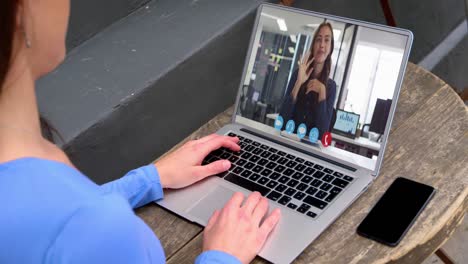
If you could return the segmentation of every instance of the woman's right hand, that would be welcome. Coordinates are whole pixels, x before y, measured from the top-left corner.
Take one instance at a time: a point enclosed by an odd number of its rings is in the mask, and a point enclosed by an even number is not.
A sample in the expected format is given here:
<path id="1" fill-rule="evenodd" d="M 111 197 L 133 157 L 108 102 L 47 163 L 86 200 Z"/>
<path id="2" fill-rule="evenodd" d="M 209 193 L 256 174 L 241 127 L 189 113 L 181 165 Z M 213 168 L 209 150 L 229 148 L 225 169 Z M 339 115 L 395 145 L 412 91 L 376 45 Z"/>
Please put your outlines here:
<path id="1" fill-rule="evenodd" d="M 296 98 L 301 86 L 308 80 L 313 71 L 313 67 L 309 70 L 307 70 L 310 66 L 314 60 L 314 58 L 309 59 L 310 55 L 310 52 L 307 52 L 305 56 L 302 56 L 298 62 L 299 67 L 298 68 L 298 73 L 297 80 L 294 87 L 292 92 L 292 96 L 295 101 Z"/>
<path id="2" fill-rule="evenodd" d="M 239 259 L 243 263 L 250 263 L 262 248 L 269 235 L 280 219 L 280 209 L 275 209 L 261 224 L 261 221 L 268 211 L 268 200 L 260 195 L 258 192 L 253 192 L 242 206 L 245 196 L 241 193 L 235 193 L 233 197 L 228 201 L 223 209 L 215 211 L 209 221 L 205 229 L 204 234 L 203 251 L 214 250 L 222 251 L 232 255 Z"/>

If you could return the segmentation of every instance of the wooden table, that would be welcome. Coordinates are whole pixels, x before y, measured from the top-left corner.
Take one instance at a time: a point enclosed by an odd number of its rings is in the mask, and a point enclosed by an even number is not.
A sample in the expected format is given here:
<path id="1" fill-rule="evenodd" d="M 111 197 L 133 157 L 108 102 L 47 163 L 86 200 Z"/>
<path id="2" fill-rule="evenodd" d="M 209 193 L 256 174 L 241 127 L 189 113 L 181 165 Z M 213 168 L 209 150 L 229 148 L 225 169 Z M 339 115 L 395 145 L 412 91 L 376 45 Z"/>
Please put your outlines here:
<path id="1" fill-rule="evenodd" d="M 385 263 L 389 262 L 408 263 L 420 263 L 442 245 L 461 222 L 466 212 L 468 201 L 468 110 L 456 93 L 446 84 L 434 75 L 413 64 L 409 64 L 400 97 L 380 176 L 360 198 L 348 209 L 314 242 L 296 259 L 294 263 Z M 399 245 L 394 249 L 356 235 L 356 228 L 371 208 L 397 176 L 404 176 L 433 186 L 437 189 L 437 193 Z M 153 204 L 137 209 L 137 214 L 149 225 L 162 242 L 169 263 L 192 263 L 202 249 L 202 227 L 185 220 Z M 225 124 L 230 122 L 231 108 L 217 116 L 191 135 L 184 141 L 212 133 Z M 253 263 L 261 263 L 266 262 L 257 257 Z"/>

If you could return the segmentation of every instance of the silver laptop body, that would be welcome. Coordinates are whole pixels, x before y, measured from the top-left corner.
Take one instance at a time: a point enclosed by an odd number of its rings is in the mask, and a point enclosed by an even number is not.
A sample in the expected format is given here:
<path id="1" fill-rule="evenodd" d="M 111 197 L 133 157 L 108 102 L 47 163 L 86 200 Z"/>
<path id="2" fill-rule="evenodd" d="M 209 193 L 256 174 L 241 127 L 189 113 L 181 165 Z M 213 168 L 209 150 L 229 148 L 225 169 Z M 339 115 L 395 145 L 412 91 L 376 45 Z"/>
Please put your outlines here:
<path id="1" fill-rule="evenodd" d="M 332 200 L 322 209 L 312 206 L 310 201 L 315 201 L 317 193 L 312 194 L 306 193 L 311 187 L 311 180 L 302 191 L 307 198 L 295 199 L 293 194 L 290 201 L 284 204 L 270 199 L 270 211 L 279 207 L 282 212 L 281 220 L 267 241 L 259 256 L 274 263 L 290 263 L 311 243 L 345 210 L 363 193 L 379 174 L 389 133 L 413 38 L 410 31 L 344 18 L 269 4 L 262 4 L 258 9 L 233 116 L 231 123 L 221 128 L 217 133 L 223 135 L 232 133 L 272 149 L 276 153 L 286 153 L 301 163 L 313 164 L 310 170 L 328 169 L 319 180 L 322 185 L 315 188 L 329 196 L 332 189 L 342 184 L 345 176 L 351 179 Z M 325 148 L 320 141 L 312 142 L 311 136 L 300 139 L 292 133 L 273 127 L 278 118 L 278 105 L 272 107 L 269 114 L 267 105 L 254 87 L 251 93 L 246 92 L 246 87 L 251 87 L 261 76 L 259 57 L 263 54 L 270 56 L 266 68 L 278 77 L 281 71 L 285 71 L 283 84 L 290 81 L 300 56 L 310 47 L 315 28 L 323 21 L 332 23 L 335 37 L 335 61 L 332 65 L 337 91 L 334 107 L 348 111 L 362 99 L 355 87 L 356 80 L 360 88 L 370 83 L 369 88 L 372 92 L 367 101 L 368 105 L 375 104 L 373 116 L 376 116 L 375 98 L 386 98 L 387 102 L 391 102 L 380 142 L 362 137 L 351 138 L 335 135 L 334 131 L 339 132 L 339 124 L 334 126 L 332 132 L 334 140 L 331 146 Z M 189 220 L 205 226 L 214 210 L 222 208 L 235 192 L 242 192 L 247 196 L 251 191 L 221 177 L 214 176 L 187 188 L 179 190 L 166 190 L 164 199 L 157 202 L 161 206 Z M 275 43 L 275 36 L 284 47 L 281 52 L 277 49 L 272 57 L 273 51 L 265 52 L 267 43 Z M 255 116 L 247 114 L 241 109 L 247 104 L 253 104 L 255 109 L 265 109 Z M 373 82 L 367 82 L 365 64 L 376 71 L 372 78 Z M 349 147 L 353 145 L 366 152 L 367 156 L 349 151 Z M 387 92 L 378 90 L 389 83 L 393 91 Z M 385 66 L 392 62 L 394 67 L 384 68 L 379 63 L 384 59 Z M 361 117 L 372 111 L 369 105 L 361 113 Z M 368 114 L 367 121 L 363 119 L 361 123 L 366 123 L 373 118 Z M 357 68 L 353 71 L 353 63 L 364 66 Z M 304 203 L 307 210 L 297 211 Z M 379 130 L 378 126 L 371 123 L 374 131 Z M 319 188 L 327 185 L 328 192 Z M 386 69 L 390 74 L 379 72 Z M 388 40 L 378 43 L 388 36 Z M 283 182 L 289 190 L 288 182 Z M 326 175 L 330 181 L 323 180 Z M 374 86 L 381 81 L 382 85 Z M 298 182 L 303 183 L 299 177 Z"/>

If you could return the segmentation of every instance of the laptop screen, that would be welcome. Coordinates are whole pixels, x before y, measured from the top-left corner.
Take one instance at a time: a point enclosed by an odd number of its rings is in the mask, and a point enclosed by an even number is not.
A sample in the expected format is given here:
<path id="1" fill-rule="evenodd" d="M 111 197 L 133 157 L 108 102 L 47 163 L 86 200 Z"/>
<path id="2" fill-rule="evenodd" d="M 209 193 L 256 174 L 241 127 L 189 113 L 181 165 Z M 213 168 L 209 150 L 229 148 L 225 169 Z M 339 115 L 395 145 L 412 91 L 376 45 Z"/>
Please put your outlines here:
<path id="1" fill-rule="evenodd" d="M 372 170 L 376 168 L 377 160 L 381 152 L 384 131 L 389 131 L 385 126 L 392 115 L 385 115 L 381 109 L 384 102 L 393 103 L 398 94 L 398 84 L 403 75 L 402 70 L 406 64 L 406 50 L 409 35 L 375 26 L 357 24 L 338 18 L 329 18 L 320 14 L 303 13 L 286 9 L 263 6 L 252 41 L 236 111 L 236 122 L 299 144 L 303 146 Z"/>

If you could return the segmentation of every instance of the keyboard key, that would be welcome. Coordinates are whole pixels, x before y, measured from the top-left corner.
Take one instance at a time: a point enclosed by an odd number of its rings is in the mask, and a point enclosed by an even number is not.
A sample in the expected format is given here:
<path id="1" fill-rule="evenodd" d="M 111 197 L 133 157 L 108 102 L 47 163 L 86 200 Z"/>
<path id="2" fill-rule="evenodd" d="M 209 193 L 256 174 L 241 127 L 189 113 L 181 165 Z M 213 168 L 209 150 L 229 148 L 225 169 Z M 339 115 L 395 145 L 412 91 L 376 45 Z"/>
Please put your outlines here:
<path id="1" fill-rule="evenodd" d="M 275 180 L 278 179 L 281 175 L 281 174 L 277 172 L 273 172 L 269 177 L 271 177 L 269 178 Z"/>
<path id="2" fill-rule="evenodd" d="M 287 189 L 287 186 L 282 184 L 278 185 L 275 189 L 276 191 L 281 192 L 282 192 Z"/>
<path id="3" fill-rule="evenodd" d="M 323 170 L 325 173 L 332 174 L 334 171 L 328 168 L 326 168 Z"/>
<path id="4" fill-rule="evenodd" d="M 318 215 L 313 212 L 309 211 L 309 213 L 308 211 L 306 215 L 312 218 L 314 218 Z"/>
<path id="5" fill-rule="evenodd" d="M 281 197 L 281 193 L 275 192 L 277 191 L 273 191 L 266 197 L 274 201 L 276 201 Z"/>
<path id="6" fill-rule="evenodd" d="M 298 200 L 302 200 L 306 195 L 305 194 L 301 192 L 297 192 L 294 196 L 294 198 Z"/>
<path id="7" fill-rule="evenodd" d="M 310 205 L 304 203 L 296 210 L 301 213 L 306 213 L 311 207 Z"/>
<path id="8" fill-rule="evenodd" d="M 262 144 L 260 147 L 265 150 L 268 150 L 270 148 L 266 145 Z"/>
<path id="9" fill-rule="evenodd" d="M 297 157 L 296 156 L 289 154 L 287 154 L 286 157 L 291 160 L 293 160 Z"/>
<path id="10" fill-rule="evenodd" d="M 313 175 L 313 172 L 314 174 L 316 170 L 312 168 L 308 168 L 304 170 L 303 173 L 305 173 L 307 175 Z"/>
<path id="11" fill-rule="evenodd" d="M 281 158 L 276 162 L 278 163 L 282 165 L 283 165 L 288 162 L 288 159 L 287 159 L 283 157 Z"/>
<path id="12" fill-rule="evenodd" d="M 336 178 L 338 179 L 334 179 L 332 183 L 334 185 L 339 187 L 344 188 L 349 184 L 349 182 Z"/>
<path id="13" fill-rule="evenodd" d="M 307 161 L 304 163 L 306 166 L 310 166 L 309 167 L 314 165 L 315 164 L 309 161 Z"/>
<path id="14" fill-rule="evenodd" d="M 301 158 L 298 157 L 294 160 L 297 161 L 299 163 L 303 163 L 305 160 Z"/>
<path id="15" fill-rule="evenodd" d="M 278 154 L 280 156 L 284 156 L 288 153 L 286 153 L 282 151 L 278 151 L 277 155 Z"/>
<path id="16" fill-rule="evenodd" d="M 241 156 L 241 158 L 248 159 L 252 156 L 252 154 L 248 152 L 244 152 Z"/>
<path id="17" fill-rule="evenodd" d="M 238 156 L 233 155 L 228 159 L 231 163 L 235 163 L 239 158 Z"/>
<path id="18" fill-rule="evenodd" d="M 302 178 L 301 181 L 305 183 L 310 183 L 313 179 L 313 178 L 309 176 L 306 176 Z"/>
<path id="19" fill-rule="evenodd" d="M 248 163 L 244 165 L 245 168 L 250 170 L 251 169 L 256 165 L 252 162 L 248 162 Z"/>
<path id="20" fill-rule="evenodd" d="M 330 202 L 333 201 L 333 200 L 337 195 L 338 194 L 330 193 L 325 199 L 326 202 Z"/>
<path id="21" fill-rule="evenodd" d="M 321 185 L 320 188 L 322 190 L 326 191 L 330 190 L 333 186 L 331 184 L 325 183 Z"/>
<path id="22" fill-rule="evenodd" d="M 318 199 L 315 198 L 311 196 L 307 196 L 304 200 L 304 202 L 308 204 L 317 208 L 322 209 L 326 207 L 327 203 Z"/>
<path id="23" fill-rule="evenodd" d="M 342 190 L 342 189 L 337 187 L 333 187 L 330 191 L 330 193 L 339 194 Z"/>
<path id="24" fill-rule="evenodd" d="M 259 156 L 254 155 L 248 160 L 252 162 L 256 162 L 261 158 Z"/>
<path id="25" fill-rule="evenodd" d="M 322 183 L 322 181 L 315 179 L 314 179 L 311 184 L 311 185 L 315 187 L 319 187 Z"/>
<path id="26" fill-rule="evenodd" d="M 319 190 L 313 187 L 309 187 L 306 192 L 306 193 L 312 195 L 314 194 Z"/>
<path id="27" fill-rule="evenodd" d="M 231 132 L 227 134 L 229 135 L 228 136 L 232 137 L 236 137 L 238 135 L 232 132 Z"/>
<path id="28" fill-rule="evenodd" d="M 234 164 L 241 166 L 242 166 L 246 163 L 248 162 L 244 159 L 240 159 Z"/>
<path id="29" fill-rule="evenodd" d="M 269 159 L 271 161 L 276 161 L 281 157 L 278 155 L 274 154 L 270 156 Z"/>
<path id="30" fill-rule="evenodd" d="M 279 152 L 278 151 L 278 150 L 274 148 L 270 147 L 269 151 L 273 153 Z"/>
<path id="31" fill-rule="evenodd" d="M 253 150 L 252 153 L 256 155 L 260 155 L 263 151 L 261 148 L 257 148 Z"/>
<path id="32" fill-rule="evenodd" d="M 333 175 L 341 178 L 342 177 L 344 176 L 342 173 L 338 172 L 334 172 Z"/>
<path id="33" fill-rule="evenodd" d="M 256 163 L 258 164 L 262 166 L 263 166 L 269 162 L 267 159 L 263 158 Z"/>
<path id="34" fill-rule="evenodd" d="M 294 172 L 294 170 L 293 170 L 289 168 L 287 169 L 282 173 L 287 176 L 291 176 Z"/>
<path id="35" fill-rule="evenodd" d="M 292 178 L 299 180 L 300 179 L 304 176 L 303 174 L 299 172 L 295 172 L 292 176 Z"/>
<path id="36" fill-rule="evenodd" d="M 300 182 L 294 179 L 292 179 L 286 184 L 291 187 L 294 187 Z"/>
<path id="37" fill-rule="evenodd" d="M 246 139 L 248 138 L 244 139 L 244 142 L 248 143 L 252 143 L 252 140 L 250 139 Z"/>
<path id="38" fill-rule="evenodd" d="M 286 206 L 292 209 L 296 209 L 297 207 L 298 206 L 292 203 L 290 203 Z"/>
<path id="39" fill-rule="evenodd" d="M 261 173 L 261 175 L 268 177 L 272 172 L 272 171 L 268 169 L 264 169 Z"/>
<path id="40" fill-rule="evenodd" d="M 301 191 L 303 191 L 307 189 L 308 185 L 304 183 L 300 183 L 296 188 Z"/>
<path id="41" fill-rule="evenodd" d="M 306 166 L 302 164 L 298 164 L 294 169 L 300 172 L 304 170 L 306 167 Z"/>
<path id="42" fill-rule="evenodd" d="M 256 148 L 252 145 L 247 145 L 249 146 L 246 146 L 243 150 L 250 152 L 254 150 Z"/>
<path id="43" fill-rule="evenodd" d="M 270 162 L 265 166 L 269 169 L 274 169 L 275 168 L 277 164 L 276 163 L 271 161 L 272 162 Z"/>
<path id="44" fill-rule="evenodd" d="M 316 164 L 315 166 L 314 164 L 314 168 L 318 170 L 322 170 L 324 167 L 320 165 Z"/>
<path id="45" fill-rule="evenodd" d="M 263 197 L 264 196 L 267 195 L 270 191 L 270 189 L 268 188 L 248 180 L 230 173 L 223 179 L 225 179 L 230 182 L 240 186 L 244 188 L 253 192 L 253 191 L 257 191 L 261 193 Z"/>
<path id="46" fill-rule="evenodd" d="M 271 154 L 270 152 L 264 151 L 260 156 L 264 158 L 268 158 Z"/>
<path id="47" fill-rule="evenodd" d="M 293 161 L 289 161 L 286 165 L 286 167 L 290 168 L 294 168 L 297 164 L 297 162 Z"/>
<path id="48" fill-rule="evenodd" d="M 354 179 L 351 177 L 346 175 L 342 178 L 345 180 L 350 182 Z"/>
<path id="49" fill-rule="evenodd" d="M 324 176 L 322 180 L 326 182 L 331 182 L 335 177 L 332 176 L 328 174 L 326 174 L 325 177 Z"/>
<path id="50" fill-rule="evenodd" d="M 246 170 L 244 171 L 239 175 L 245 178 L 247 178 L 252 175 L 252 172 L 248 170 Z"/>
<path id="51" fill-rule="evenodd" d="M 245 139 L 244 137 L 238 135 L 237 137 L 241 140 L 241 141 Z"/>
<path id="52" fill-rule="evenodd" d="M 231 154 L 226 152 L 222 153 L 224 154 L 221 154 L 220 158 L 223 159 L 229 159 L 230 156 L 231 158 Z"/>
<path id="53" fill-rule="evenodd" d="M 232 171 L 233 173 L 238 174 L 242 173 L 242 172 L 244 169 L 240 167 L 237 167 L 233 170 Z"/>
<path id="54" fill-rule="evenodd" d="M 278 184 L 279 183 L 273 180 L 271 180 L 266 186 L 272 189 L 276 187 Z"/>
<path id="55" fill-rule="evenodd" d="M 257 181 L 261 176 L 258 174 L 254 174 L 248 178 L 253 181 Z"/>
<path id="56" fill-rule="evenodd" d="M 258 165 L 254 167 L 253 170 L 254 172 L 258 173 L 262 171 L 263 169 L 263 167 Z"/>
<path id="57" fill-rule="evenodd" d="M 292 188 L 288 188 L 284 193 L 285 195 L 292 196 L 296 193 L 296 190 Z"/>
<path id="58" fill-rule="evenodd" d="M 254 142 L 253 140 L 252 145 L 257 146 L 257 147 L 261 145 L 261 144 L 255 141 Z"/>
<path id="59" fill-rule="evenodd" d="M 321 190 L 320 191 L 319 190 L 315 196 L 316 197 L 320 199 L 322 199 L 327 196 L 327 192 L 325 192 Z"/>
<path id="60" fill-rule="evenodd" d="M 261 178 L 257 181 L 258 183 L 263 185 L 267 183 L 269 181 L 268 178 L 264 177 Z"/>
<path id="61" fill-rule="evenodd" d="M 239 147 L 240 146 L 242 150 L 244 150 L 246 146 L 247 148 L 248 144 L 244 142 L 240 142 L 242 143 L 239 143 Z"/>
<path id="62" fill-rule="evenodd" d="M 287 168 L 281 165 L 279 165 L 273 170 L 280 173 L 284 171 L 284 170 Z"/>
<path id="63" fill-rule="evenodd" d="M 284 183 L 288 182 L 290 178 L 285 176 L 282 176 L 279 180 L 280 183 Z"/>
<path id="64" fill-rule="evenodd" d="M 315 178 L 320 179 L 325 173 L 321 171 L 317 171 L 313 174 L 313 178 L 314 176 Z"/>
<path id="65" fill-rule="evenodd" d="M 284 205 L 288 204 L 291 200 L 291 198 L 286 196 L 284 196 L 280 199 L 279 199 L 278 203 L 279 203 L 283 205 Z"/>

